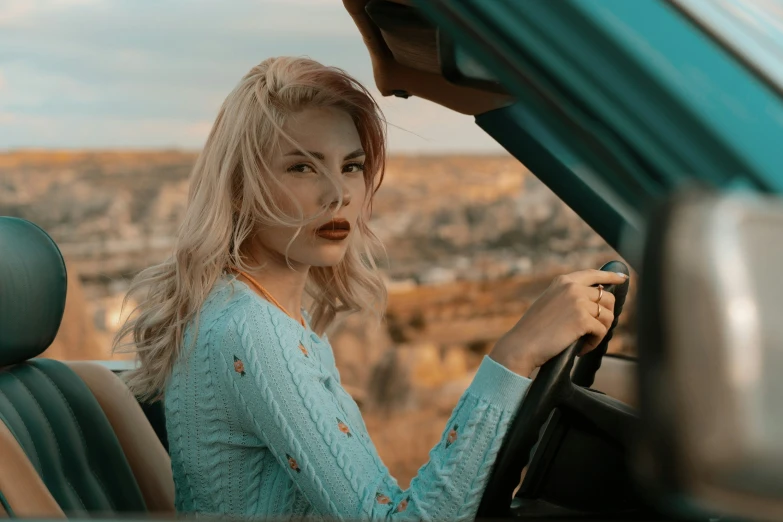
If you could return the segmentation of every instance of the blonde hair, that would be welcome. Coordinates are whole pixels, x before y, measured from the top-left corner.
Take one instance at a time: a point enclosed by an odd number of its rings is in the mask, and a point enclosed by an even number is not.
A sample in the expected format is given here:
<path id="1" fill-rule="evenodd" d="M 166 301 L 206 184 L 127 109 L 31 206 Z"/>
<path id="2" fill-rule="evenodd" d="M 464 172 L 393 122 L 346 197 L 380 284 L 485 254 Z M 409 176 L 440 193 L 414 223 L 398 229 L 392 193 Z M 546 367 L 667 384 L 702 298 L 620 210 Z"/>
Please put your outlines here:
<path id="1" fill-rule="evenodd" d="M 186 214 L 177 234 L 172 255 L 162 263 L 143 270 L 134 278 L 123 301 L 124 308 L 130 296 L 144 290 L 138 305 L 117 333 L 113 343 L 113 352 L 128 346 L 141 362 L 139 368 L 126 374 L 126 382 L 134 394 L 143 399 L 161 398 L 169 375 L 182 350 L 184 328 L 194 317 L 197 325 L 200 308 L 226 267 L 233 266 L 246 271 L 258 269 L 248 264 L 241 253 L 243 245 L 253 237 L 259 226 L 271 224 L 300 227 L 318 216 L 287 216 L 270 196 L 270 183 L 279 183 L 270 173 L 267 162 L 270 153 L 284 138 L 292 141 L 282 128 L 288 116 L 307 107 L 330 107 L 346 111 L 353 118 L 366 154 L 364 173 L 366 196 L 354 236 L 342 261 L 333 267 L 310 267 L 306 290 L 312 302 L 310 309 L 313 329 L 321 335 L 340 312 L 374 312 L 379 320 L 386 303 L 386 290 L 373 259 L 380 242 L 368 227 L 373 197 L 383 178 L 385 163 L 386 125 L 379 107 L 367 90 L 344 71 L 305 58 L 279 57 L 267 59 L 249 71 L 224 101 L 191 174 Z M 325 171 L 341 195 L 339 175 Z M 129 335 L 133 341 L 120 344 Z"/>

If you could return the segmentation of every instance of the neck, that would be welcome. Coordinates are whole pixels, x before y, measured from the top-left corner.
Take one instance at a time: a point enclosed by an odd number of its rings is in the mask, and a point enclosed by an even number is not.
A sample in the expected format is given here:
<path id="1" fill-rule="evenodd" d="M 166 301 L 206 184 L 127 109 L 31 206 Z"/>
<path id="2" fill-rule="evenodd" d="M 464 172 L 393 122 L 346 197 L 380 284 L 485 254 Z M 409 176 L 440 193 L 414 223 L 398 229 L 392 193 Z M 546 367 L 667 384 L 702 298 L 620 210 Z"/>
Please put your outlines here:
<path id="1" fill-rule="evenodd" d="M 252 257 L 263 265 L 260 269 L 246 272 L 252 277 L 284 307 L 286 311 L 299 321 L 301 317 L 302 299 L 310 266 L 300 265 L 292 262 L 293 269 L 289 267 L 284 258 L 280 259 L 276 256 L 258 253 Z M 256 291 L 254 287 L 250 284 L 252 290 Z"/>

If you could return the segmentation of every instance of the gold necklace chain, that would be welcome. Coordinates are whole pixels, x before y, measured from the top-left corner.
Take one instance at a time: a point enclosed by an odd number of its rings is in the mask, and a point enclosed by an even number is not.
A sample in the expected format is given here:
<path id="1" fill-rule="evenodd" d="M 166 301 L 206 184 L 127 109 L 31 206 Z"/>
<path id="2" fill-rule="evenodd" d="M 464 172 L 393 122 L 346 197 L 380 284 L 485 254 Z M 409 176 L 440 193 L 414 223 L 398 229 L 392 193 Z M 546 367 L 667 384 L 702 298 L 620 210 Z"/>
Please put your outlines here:
<path id="1" fill-rule="evenodd" d="M 287 315 L 296 321 L 296 318 L 285 309 L 262 285 L 247 273 L 235 267 L 231 267 L 231 269 L 246 278 L 262 295 L 265 298 L 276 306 Z M 299 321 L 302 326 L 306 328 L 304 318 L 300 317 Z"/>

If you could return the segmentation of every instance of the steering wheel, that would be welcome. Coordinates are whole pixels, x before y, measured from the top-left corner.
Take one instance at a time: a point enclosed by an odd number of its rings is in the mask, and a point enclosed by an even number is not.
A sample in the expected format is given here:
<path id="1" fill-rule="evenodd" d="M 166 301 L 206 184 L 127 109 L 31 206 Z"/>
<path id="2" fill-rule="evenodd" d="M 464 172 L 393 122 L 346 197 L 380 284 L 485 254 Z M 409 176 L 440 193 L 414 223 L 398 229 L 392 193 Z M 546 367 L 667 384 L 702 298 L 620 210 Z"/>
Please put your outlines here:
<path id="1" fill-rule="evenodd" d="M 629 287 L 629 278 L 621 285 L 612 285 L 604 287 L 605 292 L 610 292 L 615 296 L 614 321 L 601 343 L 593 350 L 581 358 L 572 378 L 571 373 L 576 356 L 582 349 L 587 339 L 581 338 L 542 366 L 522 401 L 503 442 L 495 462 L 477 513 L 477 519 L 488 518 L 509 518 L 512 494 L 519 482 L 522 471 L 528 463 L 531 451 L 538 439 L 540 431 L 554 409 L 560 405 L 577 403 L 584 398 L 585 391 L 582 387 L 591 386 L 621 313 Z M 602 271 L 620 272 L 629 275 L 628 267 L 620 261 L 612 261 L 601 267 Z"/>

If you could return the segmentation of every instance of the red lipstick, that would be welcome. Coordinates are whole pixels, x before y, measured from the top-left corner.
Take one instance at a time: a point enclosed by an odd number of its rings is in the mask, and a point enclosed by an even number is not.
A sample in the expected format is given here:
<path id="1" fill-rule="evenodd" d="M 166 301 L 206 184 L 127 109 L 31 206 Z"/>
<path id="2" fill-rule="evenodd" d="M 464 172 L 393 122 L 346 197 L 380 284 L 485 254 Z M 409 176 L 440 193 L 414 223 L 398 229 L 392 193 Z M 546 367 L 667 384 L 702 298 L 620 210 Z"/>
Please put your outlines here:
<path id="1" fill-rule="evenodd" d="M 340 241 L 346 239 L 350 232 L 350 224 L 345 218 L 335 218 L 320 227 L 315 231 L 316 235 L 322 238 L 333 241 Z"/>

